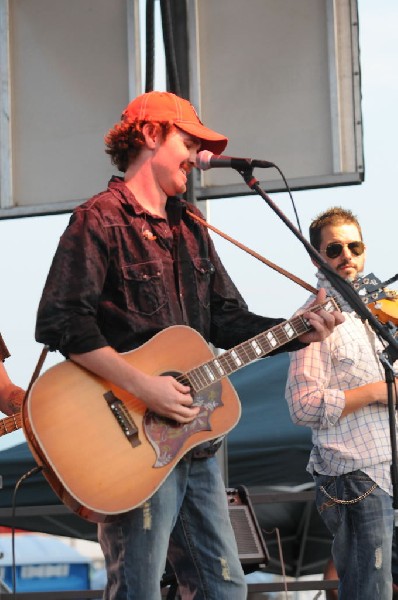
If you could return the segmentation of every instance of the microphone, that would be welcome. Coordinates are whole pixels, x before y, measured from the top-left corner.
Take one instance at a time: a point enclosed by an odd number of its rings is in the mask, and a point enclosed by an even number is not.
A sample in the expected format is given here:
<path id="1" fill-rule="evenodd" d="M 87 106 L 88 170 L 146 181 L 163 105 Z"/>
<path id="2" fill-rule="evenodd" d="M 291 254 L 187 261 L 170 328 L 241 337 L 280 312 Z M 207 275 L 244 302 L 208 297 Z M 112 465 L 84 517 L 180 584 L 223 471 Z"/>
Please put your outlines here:
<path id="1" fill-rule="evenodd" d="M 208 150 L 202 150 L 197 154 L 196 161 L 196 167 L 202 170 L 207 170 L 211 168 L 231 168 L 239 170 L 242 170 L 255 167 L 266 168 L 275 167 L 274 163 L 268 161 L 246 158 L 240 158 L 214 154 Z"/>

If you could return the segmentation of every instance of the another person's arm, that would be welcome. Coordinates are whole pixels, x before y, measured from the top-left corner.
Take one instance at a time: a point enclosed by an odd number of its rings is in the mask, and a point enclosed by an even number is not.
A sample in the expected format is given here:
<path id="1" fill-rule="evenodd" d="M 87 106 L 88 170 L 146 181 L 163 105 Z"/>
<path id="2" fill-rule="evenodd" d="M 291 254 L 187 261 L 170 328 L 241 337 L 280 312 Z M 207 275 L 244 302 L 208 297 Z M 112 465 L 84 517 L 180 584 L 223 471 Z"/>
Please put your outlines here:
<path id="1" fill-rule="evenodd" d="M 286 397 L 292 419 L 296 424 L 318 428 L 323 428 L 334 426 L 338 420 L 368 405 L 379 402 L 380 403 L 387 404 L 387 387 L 384 381 L 371 382 L 344 391 L 331 383 L 332 373 L 330 339 L 318 343 L 311 344 L 307 347 L 291 354 L 289 371 L 286 389 Z"/>
<path id="2" fill-rule="evenodd" d="M 24 390 L 11 381 L 2 362 L 0 362 L 0 411 L 7 415 L 11 415 L 20 411 L 22 402 L 25 394 Z"/>

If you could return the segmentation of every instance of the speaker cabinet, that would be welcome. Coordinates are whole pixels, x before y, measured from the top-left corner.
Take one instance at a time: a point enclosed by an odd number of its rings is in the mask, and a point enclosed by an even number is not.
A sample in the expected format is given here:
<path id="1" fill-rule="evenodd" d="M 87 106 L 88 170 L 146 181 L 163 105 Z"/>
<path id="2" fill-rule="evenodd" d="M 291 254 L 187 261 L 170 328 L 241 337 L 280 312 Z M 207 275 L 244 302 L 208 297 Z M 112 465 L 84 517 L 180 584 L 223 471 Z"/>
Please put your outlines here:
<path id="1" fill-rule="evenodd" d="M 246 573 L 260 565 L 267 565 L 269 561 L 269 554 L 258 522 L 251 502 L 247 490 L 243 485 L 236 488 L 227 488 L 226 490 L 229 509 L 229 513 L 238 547 L 240 561 Z"/>

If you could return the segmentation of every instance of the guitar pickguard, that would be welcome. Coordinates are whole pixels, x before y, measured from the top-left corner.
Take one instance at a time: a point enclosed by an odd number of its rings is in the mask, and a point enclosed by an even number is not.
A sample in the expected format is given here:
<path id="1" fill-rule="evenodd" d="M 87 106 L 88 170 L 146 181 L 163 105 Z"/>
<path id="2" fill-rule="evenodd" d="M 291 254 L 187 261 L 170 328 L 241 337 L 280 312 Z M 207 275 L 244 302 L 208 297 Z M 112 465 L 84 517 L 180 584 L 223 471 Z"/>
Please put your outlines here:
<path id="1" fill-rule="evenodd" d="M 156 468 L 163 467 L 172 461 L 187 439 L 197 432 L 202 431 L 211 431 L 210 416 L 215 409 L 223 405 L 221 398 L 222 382 L 216 382 L 200 392 L 194 395 L 194 406 L 200 406 L 200 411 L 196 418 L 191 422 L 187 424 L 180 424 L 173 420 L 162 417 L 151 411 L 147 411 L 144 416 L 143 423 L 143 428 L 149 442 L 152 446 L 156 454 L 156 461 L 153 466 Z"/>

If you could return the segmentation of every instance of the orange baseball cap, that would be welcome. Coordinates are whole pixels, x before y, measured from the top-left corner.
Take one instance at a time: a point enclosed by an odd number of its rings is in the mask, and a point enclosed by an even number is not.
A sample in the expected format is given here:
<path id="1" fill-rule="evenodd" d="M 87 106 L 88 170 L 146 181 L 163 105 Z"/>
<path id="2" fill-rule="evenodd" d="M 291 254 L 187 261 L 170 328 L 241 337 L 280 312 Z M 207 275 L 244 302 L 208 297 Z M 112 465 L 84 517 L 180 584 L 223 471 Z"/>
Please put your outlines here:
<path id="1" fill-rule="evenodd" d="M 169 92 L 152 91 L 143 94 L 131 101 L 122 113 L 122 120 L 132 122 L 136 120 L 140 121 L 161 122 L 170 122 L 174 124 L 183 131 L 201 140 L 201 149 L 209 150 L 215 154 L 221 154 L 225 148 L 228 142 L 228 138 L 204 126 L 199 117 L 194 107 L 189 101 Z"/>

